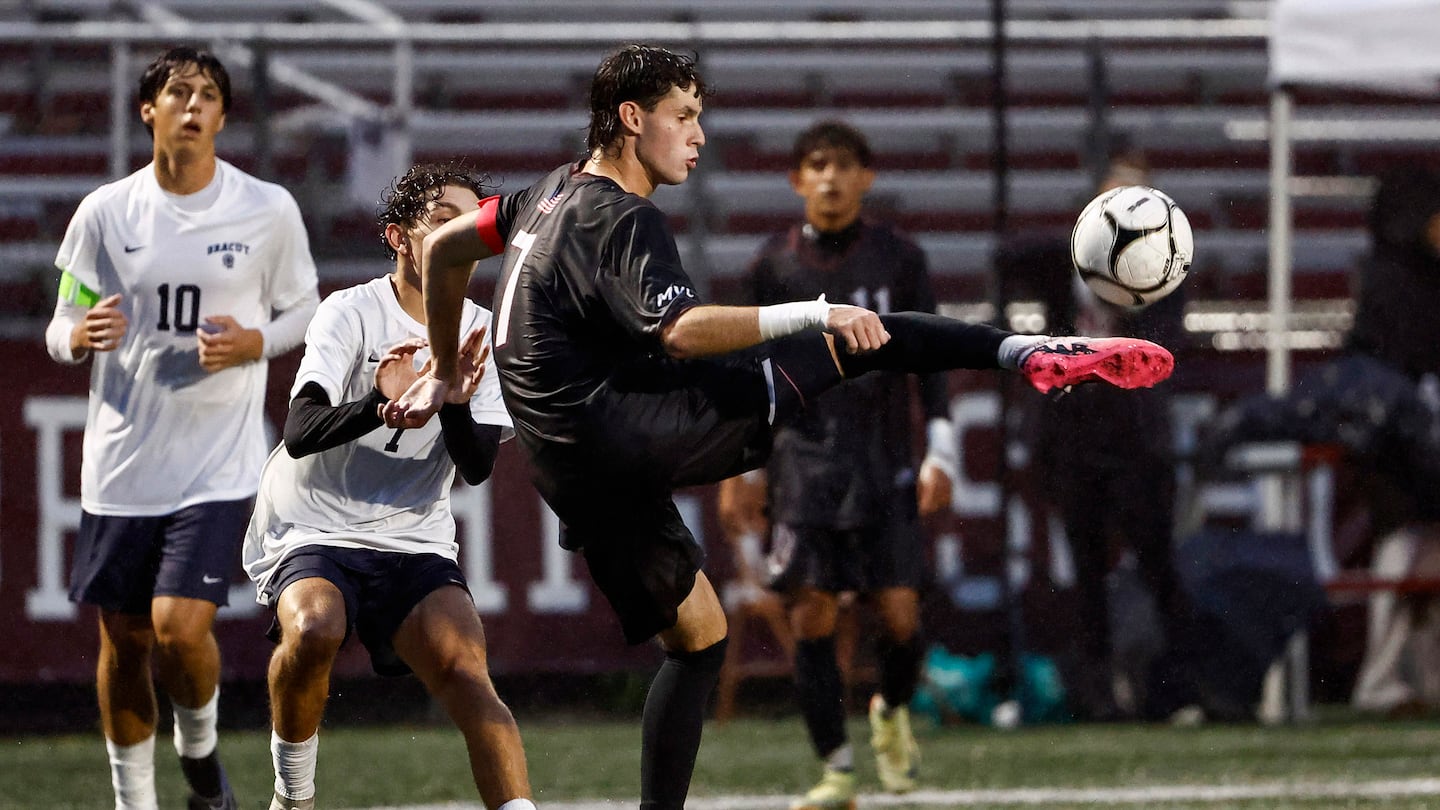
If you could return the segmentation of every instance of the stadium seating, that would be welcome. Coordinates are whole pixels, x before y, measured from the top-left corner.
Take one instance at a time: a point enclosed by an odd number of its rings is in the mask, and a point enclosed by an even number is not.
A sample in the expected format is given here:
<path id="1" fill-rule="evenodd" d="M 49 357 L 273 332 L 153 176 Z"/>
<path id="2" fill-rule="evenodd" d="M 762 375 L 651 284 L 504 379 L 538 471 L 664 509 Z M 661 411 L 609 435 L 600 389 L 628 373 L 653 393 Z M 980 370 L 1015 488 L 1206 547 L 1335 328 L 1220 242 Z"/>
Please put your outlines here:
<path id="1" fill-rule="evenodd" d="M 880 173 L 871 203 L 921 239 L 936 274 L 957 279 L 951 289 L 982 289 L 993 249 L 994 177 L 991 55 L 986 41 L 825 45 L 727 39 L 703 46 L 702 63 L 715 90 L 705 121 L 709 141 L 696 182 L 657 193 L 657 201 L 672 213 L 696 275 L 718 285 L 741 270 L 761 238 L 799 210 L 783 175 L 793 134 L 820 117 L 841 117 L 860 125 L 874 140 Z M 1257 287 L 1242 279 L 1265 266 L 1269 155 L 1264 142 L 1232 139 L 1233 124 L 1265 120 L 1267 53 L 1262 39 L 1178 44 L 1126 37 L 1103 44 L 1108 143 L 1144 149 L 1156 169 L 1153 181 L 1181 201 L 1199 232 L 1198 269 L 1223 275 L 1232 289 Z M 430 44 L 414 41 L 413 104 L 407 133 L 417 158 L 464 155 L 510 189 L 584 150 L 584 87 L 599 47 L 585 44 Z M 110 47 L 103 43 L 29 43 L 0 40 L 0 246 L 23 246 L 24 256 L 50 253 L 76 201 L 110 174 Z M 270 82 L 270 137 L 259 138 L 259 113 L 249 70 L 231 68 L 237 83 L 234 116 L 220 143 L 223 156 L 289 186 L 300 201 L 325 272 L 352 278 L 377 272 L 382 260 L 364 253 L 371 210 L 346 188 L 351 178 L 354 124 L 291 83 Z M 1094 123 L 1089 42 L 1020 40 L 1008 51 L 1008 224 L 1016 229 L 1065 229 L 1090 188 Z M 677 0 L 417 1 L 371 3 L 367 23 L 393 15 L 417 22 L 503 25 L 603 20 L 620 24 L 862 21 L 986 21 L 989 0 L 789 0 L 718 0 L 701 4 Z M 270 61 L 382 107 L 394 102 L 397 69 L 389 45 L 274 44 Z M 1362 197 L 1296 199 L 1296 265 L 1301 274 L 1347 273 L 1366 249 Z M 355 21 L 356 6 L 292 0 L 169 0 L 152 4 L 172 17 L 207 23 Z M 1316 174 L 1363 174 L 1424 153 L 1406 144 L 1324 143 L 1297 147 L 1296 171 Z M 1012 0 L 1006 8 L 1015 20 L 1158 20 L 1162 14 L 1143 0 Z M 1440 106 L 1368 94 L 1306 91 L 1300 101 L 1354 116 L 1433 118 Z M 104 0 L 39 0 L 0 11 L 6 20 L 125 20 L 128 8 Z M 1212 0 L 1166 2 L 1162 18 L 1199 20 L 1263 14 L 1265 4 Z M 127 148 L 130 168 L 148 160 L 149 137 L 131 120 Z M 45 264 L 3 270 L 4 284 L 51 272 Z M 151 52 L 140 45 L 131 52 L 132 70 Z"/>

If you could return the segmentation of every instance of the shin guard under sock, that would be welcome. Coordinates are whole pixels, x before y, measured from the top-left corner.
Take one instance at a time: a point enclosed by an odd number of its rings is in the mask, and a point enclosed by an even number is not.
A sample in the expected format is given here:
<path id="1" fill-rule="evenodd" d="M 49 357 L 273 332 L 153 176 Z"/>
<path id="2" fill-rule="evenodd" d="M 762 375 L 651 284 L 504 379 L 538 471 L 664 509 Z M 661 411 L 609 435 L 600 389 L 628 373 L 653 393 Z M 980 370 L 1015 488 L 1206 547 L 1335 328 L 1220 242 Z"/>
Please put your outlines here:
<path id="1" fill-rule="evenodd" d="M 823 759 L 847 743 L 843 688 L 843 684 L 836 656 L 834 636 L 812 639 L 800 639 L 796 641 L 794 675 L 798 700 L 807 729 L 816 752 Z"/>
<path id="2" fill-rule="evenodd" d="M 700 742 L 704 717 L 710 695 L 718 679 L 728 640 L 723 640 L 696 652 L 669 652 L 653 681 L 645 703 L 642 722 L 641 807 L 645 810 L 683 810 Z"/>

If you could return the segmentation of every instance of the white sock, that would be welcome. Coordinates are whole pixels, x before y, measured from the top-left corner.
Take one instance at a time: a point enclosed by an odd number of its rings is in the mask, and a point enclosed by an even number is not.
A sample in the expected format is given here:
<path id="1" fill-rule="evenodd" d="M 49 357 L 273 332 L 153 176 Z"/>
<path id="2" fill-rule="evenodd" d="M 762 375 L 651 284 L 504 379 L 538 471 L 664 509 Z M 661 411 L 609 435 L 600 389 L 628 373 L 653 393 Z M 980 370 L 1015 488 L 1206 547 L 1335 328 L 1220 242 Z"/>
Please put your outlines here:
<path id="1" fill-rule="evenodd" d="M 180 756 L 193 759 L 199 759 L 208 756 L 215 750 L 218 740 L 217 728 L 218 710 L 218 694 L 219 690 L 217 685 L 215 693 L 207 703 L 197 708 L 189 708 L 176 704 L 172 704 L 174 719 L 174 743 L 176 751 Z"/>
<path id="2" fill-rule="evenodd" d="M 846 743 L 833 751 L 825 760 L 825 765 L 828 770 L 845 771 L 854 771 L 853 750 L 851 744 Z"/>
<path id="3" fill-rule="evenodd" d="M 129 746 L 121 746 L 106 738 L 106 746 L 110 763 L 112 782 L 116 798 L 115 810 L 158 810 L 158 800 L 155 787 L 154 764 L 155 735 L 151 736 L 140 742 Z"/>
<path id="4" fill-rule="evenodd" d="M 538 810 L 533 802 L 528 799 L 519 798 L 510 800 L 502 804 L 497 810 Z"/>
<path id="5" fill-rule="evenodd" d="M 1049 336 L 1039 335 L 1027 335 L 1013 334 L 1003 339 L 997 354 L 998 363 L 1002 369 L 1016 370 L 1035 347 L 1049 340 Z"/>
<path id="6" fill-rule="evenodd" d="M 283 741 L 272 729 L 271 743 L 272 760 L 276 774 L 275 789 L 282 797 L 294 800 L 310 799 L 315 795 L 315 778 L 318 756 L 318 732 L 303 742 L 294 743 Z"/>

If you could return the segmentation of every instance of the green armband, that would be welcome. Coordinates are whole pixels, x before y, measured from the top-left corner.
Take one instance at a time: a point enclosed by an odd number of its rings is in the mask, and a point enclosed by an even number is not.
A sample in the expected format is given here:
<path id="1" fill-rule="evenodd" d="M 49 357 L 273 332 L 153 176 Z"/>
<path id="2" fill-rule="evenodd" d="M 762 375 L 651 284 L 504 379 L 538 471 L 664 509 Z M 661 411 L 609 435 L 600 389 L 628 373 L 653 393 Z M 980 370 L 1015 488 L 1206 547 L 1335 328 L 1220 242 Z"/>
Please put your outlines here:
<path id="1" fill-rule="evenodd" d="M 94 306 L 100 299 L 100 295 L 86 286 L 68 271 L 62 271 L 59 287 L 59 298 L 87 309 Z"/>

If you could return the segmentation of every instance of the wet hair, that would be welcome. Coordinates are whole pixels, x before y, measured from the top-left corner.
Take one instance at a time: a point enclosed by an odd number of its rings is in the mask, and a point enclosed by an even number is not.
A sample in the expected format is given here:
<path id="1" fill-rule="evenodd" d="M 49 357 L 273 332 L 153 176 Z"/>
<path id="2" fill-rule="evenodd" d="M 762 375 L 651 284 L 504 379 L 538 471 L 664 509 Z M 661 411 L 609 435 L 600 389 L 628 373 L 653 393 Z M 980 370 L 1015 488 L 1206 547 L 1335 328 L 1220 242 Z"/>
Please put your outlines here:
<path id="1" fill-rule="evenodd" d="M 843 122 L 830 120 L 817 122 L 799 135 L 793 145 L 791 156 L 791 169 L 799 169 L 812 152 L 822 149 L 834 149 L 851 153 L 863 167 L 871 167 L 872 152 L 867 139 L 856 127 Z"/>
<path id="2" fill-rule="evenodd" d="M 192 65 L 214 82 L 220 93 L 223 112 L 229 113 L 232 98 L 230 78 L 226 69 L 217 57 L 209 51 L 182 46 L 169 49 L 154 60 L 144 71 L 139 81 L 138 92 L 139 101 L 153 103 L 157 101 L 160 92 L 172 76 Z"/>
<path id="3" fill-rule="evenodd" d="M 653 111 L 658 103 L 675 87 L 694 91 L 701 101 L 709 91 L 699 74 L 695 58 L 675 53 L 657 46 L 632 44 L 615 51 L 604 59 L 595 71 L 590 90 L 590 122 L 587 137 L 587 148 L 590 152 L 611 147 L 623 132 L 617 110 L 624 102 L 634 102 L 647 111 Z"/>
<path id="4" fill-rule="evenodd" d="M 384 235 L 388 224 L 396 224 L 403 229 L 415 226 L 427 210 L 427 205 L 441 196 L 446 186 L 456 186 L 469 189 L 482 199 L 490 195 L 484 185 L 490 182 L 488 176 L 477 174 L 458 159 L 444 162 L 421 163 L 414 166 L 403 176 L 397 179 L 382 193 L 377 220 L 380 230 L 380 236 L 387 258 L 393 261 L 397 254 Z"/>

